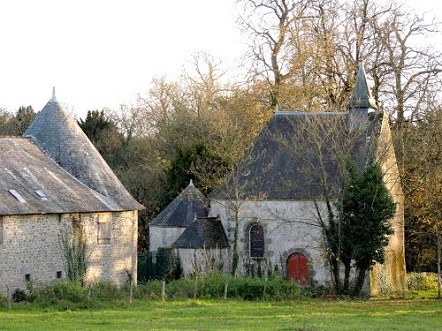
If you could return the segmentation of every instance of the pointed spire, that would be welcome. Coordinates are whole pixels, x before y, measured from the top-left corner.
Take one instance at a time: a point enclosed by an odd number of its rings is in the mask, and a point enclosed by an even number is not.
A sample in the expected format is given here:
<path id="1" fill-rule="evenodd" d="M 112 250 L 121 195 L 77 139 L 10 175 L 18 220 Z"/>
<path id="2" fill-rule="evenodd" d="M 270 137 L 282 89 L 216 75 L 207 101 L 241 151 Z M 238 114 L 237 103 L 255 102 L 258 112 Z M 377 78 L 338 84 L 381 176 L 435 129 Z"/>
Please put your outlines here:
<path id="1" fill-rule="evenodd" d="M 191 178 L 188 186 L 189 187 L 194 187 L 193 181 Z"/>
<path id="2" fill-rule="evenodd" d="M 349 109 L 364 108 L 371 108 L 376 109 L 378 108 L 369 88 L 367 79 L 365 71 L 363 64 L 360 64 L 356 79 L 356 80 L 352 95 L 350 98 L 348 106 Z"/>
<path id="3" fill-rule="evenodd" d="M 52 97 L 50 100 L 50 102 L 54 102 L 53 103 L 57 102 L 57 100 L 55 92 L 55 86 L 53 86 Z"/>

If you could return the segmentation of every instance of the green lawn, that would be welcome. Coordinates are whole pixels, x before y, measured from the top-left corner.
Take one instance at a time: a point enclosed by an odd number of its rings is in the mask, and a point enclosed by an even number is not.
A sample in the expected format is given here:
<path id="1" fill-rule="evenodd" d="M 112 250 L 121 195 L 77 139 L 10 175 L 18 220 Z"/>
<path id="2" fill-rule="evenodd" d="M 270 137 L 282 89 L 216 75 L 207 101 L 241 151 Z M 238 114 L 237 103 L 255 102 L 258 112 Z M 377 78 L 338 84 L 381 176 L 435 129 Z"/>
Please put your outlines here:
<path id="1" fill-rule="evenodd" d="M 125 303 L 118 303 L 96 310 L 58 311 L 40 308 L 30 305 L 15 305 L 10 312 L 0 307 L 0 330 L 199 330 L 402 330 L 442 330 L 442 300 L 409 300 L 326 301 L 318 300 L 306 300 L 274 303 L 264 302 L 194 300 L 161 302 L 147 301 L 137 301 L 132 305 Z"/>

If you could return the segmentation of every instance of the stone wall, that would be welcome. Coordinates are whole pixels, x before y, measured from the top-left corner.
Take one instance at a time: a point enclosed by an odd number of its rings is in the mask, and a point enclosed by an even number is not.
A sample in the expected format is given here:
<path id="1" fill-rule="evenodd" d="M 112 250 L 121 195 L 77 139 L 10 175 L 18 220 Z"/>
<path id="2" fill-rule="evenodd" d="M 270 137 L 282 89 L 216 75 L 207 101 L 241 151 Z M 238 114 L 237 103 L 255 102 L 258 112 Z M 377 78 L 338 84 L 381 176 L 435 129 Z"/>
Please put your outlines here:
<path id="1" fill-rule="evenodd" d="M 301 253 L 309 260 L 309 283 L 314 284 L 326 284 L 331 281 L 330 274 L 323 252 L 322 237 L 321 229 L 318 225 L 317 215 L 313 203 L 308 201 L 303 202 L 283 201 L 247 201 L 242 203 L 239 215 L 239 238 L 238 249 L 240 257 L 240 262 L 238 270 L 239 274 L 246 274 L 248 264 L 255 262 L 249 257 L 248 240 L 249 235 L 247 231 L 252 223 L 258 223 L 263 226 L 264 234 L 264 261 L 261 261 L 261 268 L 264 264 L 274 270 L 275 265 L 284 278 L 287 273 L 287 258 L 294 253 Z M 232 247 L 234 232 L 234 221 L 233 213 L 224 207 L 227 202 L 212 201 L 210 215 L 215 216 L 219 215 L 223 224 Z M 325 217 L 325 206 L 320 203 L 319 207 Z"/>
<path id="2" fill-rule="evenodd" d="M 175 227 L 153 226 L 149 226 L 149 251 L 156 252 L 158 248 L 165 247 L 171 247 L 172 245 L 185 230 L 185 227 Z"/>
<path id="3" fill-rule="evenodd" d="M 231 263 L 229 249 L 185 249 L 181 248 L 174 251 L 179 255 L 185 276 L 207 274 L 213 272 L 223 272 L 228 273 L 230 270 L 230 261 Z"/>
<path id="4" fill-rule="evenodd" d="M 375 294 L 382 291 L 401 292 L 407 290 L 405 258 L 404 219 L 404 199 L 397 161 L 395 155 L 392 137 L 388 121 L 388 117 L 384 115 L 379 139 L 378 143 L 377 156 L 382 168 L 384 180 L 389 190 L 396 205 L 396 213 L 394 217 L 391 221 L 391 225 L 394 232 L 390 237 L 389 243 L 385 251 L 385 265 L 375 265 L 371 274 L 371 293 Z"/>
<path id="5" fill-rule="evenodd" d="M 87 276 L 87 281 L 109 280 L 121 285 L 128 279 L 128 272 L 133 273 L 136 282 L 137 258 L 137 211 L 129 211 L 114 213 L 99 213 L 37 215 L 2 216 L 3 238 L 0 245 L 0 292 L 5 294 L 8 285 L 11 291 L 17 288 L 26 288 L 28 279 L 34 284 L 38 284 L 56 280 L 60 278 L 67 278 L 59 239 L 62 231 L 68 234 L 72 233 L 72 226 L 73 222 L 84 225 L 90 257 L 90 264 Z M 98 244 L 97 240 L 98 232 L 98 220 L 105 218 L 110 220 L 111 237 L 109 242 L 104 244 Z"/>

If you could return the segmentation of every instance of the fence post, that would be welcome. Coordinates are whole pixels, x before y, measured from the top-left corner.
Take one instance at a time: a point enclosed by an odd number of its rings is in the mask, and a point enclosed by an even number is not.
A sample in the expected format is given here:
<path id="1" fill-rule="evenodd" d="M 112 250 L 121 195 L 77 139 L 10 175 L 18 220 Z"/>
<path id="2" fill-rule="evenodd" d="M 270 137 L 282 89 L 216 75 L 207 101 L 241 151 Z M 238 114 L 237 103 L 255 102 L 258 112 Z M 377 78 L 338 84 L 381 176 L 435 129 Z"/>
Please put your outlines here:
<path id="1" fill-rule="evenodd" d="M 197 298 L 198 286 L 198 274 L 197 276 L 196 274 L 195 279 L 194 293 L 193 298 L 195 299 Z"/>
<path id="2" fill-rule="evenodd" d="M 129 303 L 132 304 L 133 302 L 133 281 L 134 280 L 130 279 L 130 298 Z"/>
<path id="3" fill-rule="evenodd" d="M 167 281 L 163 280 L 162 285 L 162 293 L 161 291 L 162 302 L 165 302 L 166 290 L 166 282 Z"/>
<path id="4" fill-rule="evenodd" d="M 11 311 L 12 304 L 11 303 L 11 295 L 9 286 L 7 286 L 7 299 L 8 311 Z"/>
<path id="5" fill-rule="evenodd" d="M 227 278 L 226 281 L 224 285 L 224 300 L 225 300 L 227 299 L 228 287 L 229 280 Z"/>

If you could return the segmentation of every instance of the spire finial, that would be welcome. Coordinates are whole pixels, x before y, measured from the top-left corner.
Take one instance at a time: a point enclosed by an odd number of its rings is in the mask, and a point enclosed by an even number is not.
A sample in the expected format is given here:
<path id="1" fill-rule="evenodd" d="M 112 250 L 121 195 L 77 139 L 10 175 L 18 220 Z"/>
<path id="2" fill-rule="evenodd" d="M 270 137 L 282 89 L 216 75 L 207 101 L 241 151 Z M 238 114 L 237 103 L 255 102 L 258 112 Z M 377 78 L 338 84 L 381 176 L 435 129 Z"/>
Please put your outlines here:
<path id="1" fill-rule="evenodd" d="M 191 178 L 188 186 L 193 187 L 194 186 L 193 181 Z"/>
<path id="2" fill-rule="evenodd" d="M 52 97 L 50 101 L 53 102 L 57 102 L 57 100 L 55 92 L 55 86 L 53 86 Z"/>

